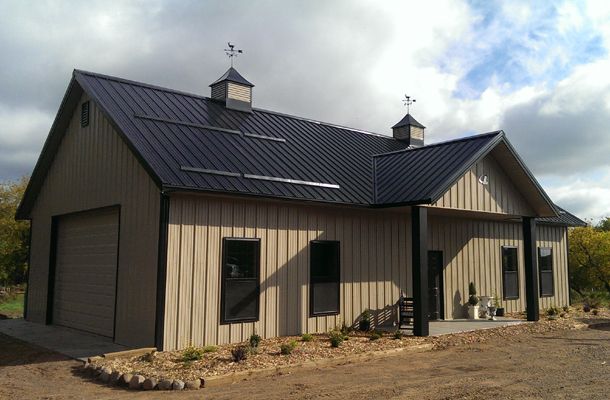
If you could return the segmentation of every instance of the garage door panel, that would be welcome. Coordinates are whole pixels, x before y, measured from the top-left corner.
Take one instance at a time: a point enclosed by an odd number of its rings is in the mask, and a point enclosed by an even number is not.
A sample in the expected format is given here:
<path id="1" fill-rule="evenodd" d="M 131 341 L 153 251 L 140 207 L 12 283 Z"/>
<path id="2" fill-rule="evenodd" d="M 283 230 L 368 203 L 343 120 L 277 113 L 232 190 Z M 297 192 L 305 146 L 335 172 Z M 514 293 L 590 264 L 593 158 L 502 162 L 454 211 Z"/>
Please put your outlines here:
<path id="1" fill-rule="evenodd" d="M 119 216 L 118 209 L 106 209 L 98 211 L 83 213 L 62 217 L 57 222 L 57 232 L 53 318 L 53 323 L 112 337 L 114 329 L 114 310 L 116 291 L 116 280 L 119 227 Z"/>

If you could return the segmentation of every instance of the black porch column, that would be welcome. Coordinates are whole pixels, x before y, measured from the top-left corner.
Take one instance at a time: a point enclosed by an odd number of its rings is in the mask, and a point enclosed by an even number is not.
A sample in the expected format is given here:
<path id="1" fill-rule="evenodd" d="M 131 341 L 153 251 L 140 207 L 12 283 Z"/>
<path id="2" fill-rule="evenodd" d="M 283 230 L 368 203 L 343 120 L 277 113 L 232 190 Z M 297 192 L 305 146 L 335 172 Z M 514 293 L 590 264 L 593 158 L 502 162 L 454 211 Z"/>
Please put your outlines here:
<path id="1" fill-rule="evenodd" d="M 539 321 L 539 279 L 537 259 L 536 230 L 536 223 L 535 218 L 527 217 L 523 217 L 523 235 L 524 245 L 525 267 L 526 300 L 527 314 L 527 321 Z"/>
<path id="2" fill-rule="evenodd" d="M 415 336 L 429 336 L 428 308 L 428 266 L 427 255 L 428 251 L 427 244 L 427 208 L 414 206 L 412 209 L 412 276 L 414 299 L 414 327 L 413 332 Z"/>

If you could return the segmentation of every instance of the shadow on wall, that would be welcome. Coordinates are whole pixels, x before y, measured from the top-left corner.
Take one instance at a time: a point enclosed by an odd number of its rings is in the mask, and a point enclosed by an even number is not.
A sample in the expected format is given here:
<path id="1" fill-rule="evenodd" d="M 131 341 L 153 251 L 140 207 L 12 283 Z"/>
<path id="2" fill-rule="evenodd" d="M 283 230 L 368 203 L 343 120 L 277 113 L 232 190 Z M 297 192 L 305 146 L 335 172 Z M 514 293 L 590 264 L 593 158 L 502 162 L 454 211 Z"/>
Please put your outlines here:
<path id="1" fill-rule="evenodd" d="M 462 304 L 462 296 L 460 291 L 456 290 L 453 297 L 453 306 L 452 317 L 455 318 L 460 318 L 465 316 L 466 314 L 466 304 Z"/>
<path id="2" fill-rule="evenodd" d="M 371 330 L 379 327 L 392 327 L 396 323 L 398 323 L 398 305 L 399 299 L 394 304 L 386 306 L 380 309 L 368 309 L 371 314 Z M 356 317 L 350 327 L 354 329 L 358 329 L 361 321 L 362 321 L 364 312 Z"/>

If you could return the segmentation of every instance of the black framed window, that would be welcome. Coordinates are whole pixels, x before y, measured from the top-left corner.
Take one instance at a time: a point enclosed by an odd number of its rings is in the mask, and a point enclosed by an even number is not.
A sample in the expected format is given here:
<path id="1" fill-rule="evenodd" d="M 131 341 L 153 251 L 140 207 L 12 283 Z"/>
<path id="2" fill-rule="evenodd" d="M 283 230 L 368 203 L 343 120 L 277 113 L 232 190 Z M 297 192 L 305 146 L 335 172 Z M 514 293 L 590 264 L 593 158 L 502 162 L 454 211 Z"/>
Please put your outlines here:
<path id="1" fill-rule="evenodd" d="M 504 299 L 515 299 L 519 298 L 519 289 L 518 266 L 518 253 L 516 247 L 502 247 L 502 262 L 503 284 L 503 295 Z"/>
<path id="2" fill-rule="evenodd" d="M 260 286 L 259 281 L 260 239 L 228 238 L 223 238 L 223 247 L 222 277 L 221 294 L 221 322 L 225 323 L 258 321 L 259 316 L 259 300 Z"/>
<path id="3" fill-rule="evenodd" d="M 338 314 L 340 306 L 340 249 L 338 241 L 312 241 L 310 244 L 310 313 L 312 316 Z"/>
<path id="4" fill-rule="evenodd" d="M 554 296 L 553 264 L 553 257 L 551 248 L 538 248 L 538 263 L 539 271 L 540 293 L 540 297 Z"/>

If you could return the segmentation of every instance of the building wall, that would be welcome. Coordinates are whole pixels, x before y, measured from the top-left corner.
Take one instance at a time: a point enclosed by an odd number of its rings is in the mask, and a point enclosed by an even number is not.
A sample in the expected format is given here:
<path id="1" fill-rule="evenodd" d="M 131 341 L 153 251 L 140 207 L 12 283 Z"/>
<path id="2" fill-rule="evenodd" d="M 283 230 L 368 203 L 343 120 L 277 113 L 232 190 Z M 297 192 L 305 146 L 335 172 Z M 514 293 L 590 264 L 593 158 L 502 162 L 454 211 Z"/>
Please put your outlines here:
<path id="1" fill-rule="evenodd" d="M 445 265 L 444 274 L 444 297 L 445 319 L 462 318 L 466 315 L 464 305 L 468 299 L 468 282 L 474 282 L 477 288 L 478 294 L 492 296 L 497 294 L 507 312 L 518 312 L 526 308 L 523 242 L 521 223 L 435 216 L 429 216 L 429 250 L 442 250 Z M 553 247 L 554 297 L 540 298 L 540 308 L 546 308 L 552 305 L 561 306 L 569 304 L 568 293 L 567 244 L 567 228 L 559 226 L 537 225 L 538 247 Z M 518 248 L 519 266 L 519 298 L 514 300 L 502 300 L 502 246 L 514 246 Z"/>
<path id="2" fill-rule="evenodd" d="M 433 206 L 443 208 L 459 209 L 495 213 L 504 214 L 534 216 L 534 212 L 492 155 L 488 155 L 476 164 L 445 193 Z M 479 182 L 479 178 L 487 174 L 489 181 L 488 185 L 484 185 Z"/>
<path id="3" fill-rule="evenodd" d="M 173 195 L 170 199 L 164 344 L 166 349 L 182 348 L 189 343 L 200 345 L 245 341 L 255 331 L 263 337 L 269 337 L 314 332 L 325 332 L 344 321 L 351 325 L 365 308 L 370 308 L 380 324 L 391 322 L 400 290 L 411 284 L 410 263 L 410 236 L 408 212 L 355 209 L 313 206 L 258 200 L 242 200 L 201 196 Z M 223 237 L 261 238 L 261 276 L 260 317 L 258 322 L 221 325 L 219 319 L 221 248 Z M 309 317 L 309 241 L 316 240 L 340 240 L 341 282 L 340 316 Z"/>
<path id="4" fill-rule="evenodd" d="M 121 205 L 116 322 L 116 342 L 132 346 L 148 346 L 154 344 L 154 337 L 159 211 L 160 194 L 156 186 L 93 101 L 90 105 L 90 125 L 84 128 L 80 127 L 80 115 L 81 103 L 89 99 L 84 95 L 77 107 L 38 196 L 31 214 L 32 226 L 31 259 L 28 296 L 28 320 L 44 323 L 46 318 L 46 309 L 51 227 L 52 216 L 114 205 Z"/>

